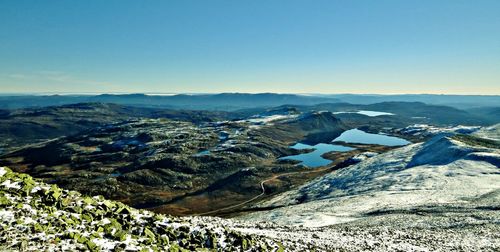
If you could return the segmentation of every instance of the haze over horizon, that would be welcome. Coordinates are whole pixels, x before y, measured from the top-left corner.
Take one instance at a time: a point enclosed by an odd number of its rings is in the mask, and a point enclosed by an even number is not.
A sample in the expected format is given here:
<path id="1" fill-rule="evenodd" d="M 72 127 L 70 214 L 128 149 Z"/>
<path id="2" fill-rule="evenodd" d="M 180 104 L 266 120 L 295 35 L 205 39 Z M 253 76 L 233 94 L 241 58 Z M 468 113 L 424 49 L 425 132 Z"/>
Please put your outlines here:
<path id="1" fill-rule="evenodd" d="M 357 1 L 206 1 L 81 1 L 42 1 L 25 0 L 0 2 L 0 93 L 215 93 L 230 92 L 255 93 L 380 94 L 468 94 L 500 95 L 500 1 L 494 1 Z"/>
<path id="2" fill-rule="evenodd" d="M 287 95 L 310 96 L 339 96 L 343 95 L 366 96 L 406 96 L 404 95 L 413 96 L 411 95 L 420 96 L 424 96 L 428 95 L 437 96 L 443 95 L 444 96 L 482 96 L 486 97 L 488 96 L 495 97 L 500 96 L 499 94 L 473 94 L 469 93 L 465 94 L 453 93 L 302 93 L 280 92 L 229 92 L 180 92 L 176 93 L 172 92 L 0 92 L 0 96 L 22 96 L 26 95 L 41 96 L 49 96 L 53 95 L 68 96 L 84 96 L 107 95 L 136 95 L 159 96 L 191 95 L 195 96 L 198 95 L 207 95 L 230 94 L 272 94 Z"/>

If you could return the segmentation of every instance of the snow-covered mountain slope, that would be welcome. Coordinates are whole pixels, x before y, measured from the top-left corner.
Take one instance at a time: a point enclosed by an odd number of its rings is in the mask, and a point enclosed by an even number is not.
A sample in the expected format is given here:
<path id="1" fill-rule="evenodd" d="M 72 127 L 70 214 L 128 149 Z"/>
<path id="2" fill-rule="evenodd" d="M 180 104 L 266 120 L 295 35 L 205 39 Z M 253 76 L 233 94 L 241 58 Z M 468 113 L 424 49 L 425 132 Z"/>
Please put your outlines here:
<path id="1" fill-rule="evenodd" d="M 473 134 L 479 137 L 493 140 L 498 141 L 500 141 L 500 123 L 491 126 L 482 128 Z"/>
<path id="2" fill-rule="evenodd" d="M 281 224 L 316 227 L 353 221 L 361 221 L 381 213 L 410 212 L 428 208 L 452 209 L 456 206 L 463 208 L 499 209 L 500 205 L 500 151 L 497 144 L 470 136 L 458 137 L 437 136 L 427 142 L 409 145 L 371 158 L 339 171 L 336 171 L 317 179 L 297 189 L 280 195 L 261 205 L 279 207 L 271 211 L 251 214 L 241 218 L 254 221 L 271 221 Z"/>
<path id="3" fill-rule="evenodd" d="M 468 126 L 460 125 L 444 127 L 442 125 L 441 127 L 425 124 L 414 124 L 401 129 L 397 129 L 397 133 L 405 135 L 431 137 L 440 134 L 470 134 L 476 132 L 482 128 L 479 126 Z"/>

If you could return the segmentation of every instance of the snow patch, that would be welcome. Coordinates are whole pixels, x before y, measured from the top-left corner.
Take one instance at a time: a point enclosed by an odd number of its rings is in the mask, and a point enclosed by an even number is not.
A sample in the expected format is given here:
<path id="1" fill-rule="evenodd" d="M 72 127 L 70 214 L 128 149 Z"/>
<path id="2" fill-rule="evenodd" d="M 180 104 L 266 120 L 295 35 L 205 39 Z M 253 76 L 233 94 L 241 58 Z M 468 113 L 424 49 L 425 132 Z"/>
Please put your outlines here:
<path id="1" fill-rule="evenodd" d="M 1 184 L 1 185 L 9 189 L 20 189 L 21 187 L 20 182 L 11 182 L 11 180 L 9 179 L 5 181 Z"/>
<path id="2" fill-rule="evenodd" d="M 0 167 L 0 177 L 3 177 L 7 172 L 7 171 L 4 167 Z"/>

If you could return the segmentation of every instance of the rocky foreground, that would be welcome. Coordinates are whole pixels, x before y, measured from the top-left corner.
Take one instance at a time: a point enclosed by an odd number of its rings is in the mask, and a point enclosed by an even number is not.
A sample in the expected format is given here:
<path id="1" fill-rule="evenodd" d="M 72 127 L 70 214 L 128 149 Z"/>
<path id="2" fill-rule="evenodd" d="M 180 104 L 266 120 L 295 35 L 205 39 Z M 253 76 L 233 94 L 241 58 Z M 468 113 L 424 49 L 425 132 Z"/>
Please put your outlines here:
<path id="1" fill-rule="evenodd" d="M 156 214 L 147 211 L 133 209 L 121 203 L 107 200 L 100 197 L 86 197 L 75 191 L 62 190 L 55 185 L 49 185 L 35 180 L 28 175 L 16 173 L 5 167 L 0 167 L 0 250 L 45 251 L 72 251 L 77 250 L 100 251 L 178 251 L 189 250 L 248 251 L 284 251 L 286 245 L 300 250 L 313 248 L 295 244 L 282 244 L 272 239 L 243 234 L 232 229 L 229 222 L 219 218 L 203 217 L 178 218 Z"/>
<path id="2" fill-rule="evenodd" d="M 261 223 L 254 227 L 243 225 L 235 230 L 250 234 L 261 235 L 266 237 L 278 239 L 284 243 L 289 242 L 305 242 L 313 244 L 321 251 L 472 251 L 500 251 L 500 214 L 498 209 L 475 209 L 465 208 L 458 205 L 449 205 L 445 207 L 436 207 L 409 209 L 405 211 L 390 211 L 382 213 L 375 213 L 362 219 L 340 224 L 318 227 L 279 225 L 270 222 Z"/>

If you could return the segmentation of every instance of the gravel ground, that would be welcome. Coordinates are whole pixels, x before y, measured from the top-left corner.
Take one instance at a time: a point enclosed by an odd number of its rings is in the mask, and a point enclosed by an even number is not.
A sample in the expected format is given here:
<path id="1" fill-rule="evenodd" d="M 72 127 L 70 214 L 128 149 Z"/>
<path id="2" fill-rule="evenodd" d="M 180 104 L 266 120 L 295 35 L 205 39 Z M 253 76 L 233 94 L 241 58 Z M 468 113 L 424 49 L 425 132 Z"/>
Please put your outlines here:
<path id="1" fill-rule="evenodd" d="M 481 205 L 476 208 L 461 208 L 457 206 L 439 206 L 405 211 L 396 211 L 399 213 L 376 213 L 356 221 L 335 225 L 317 228 L 285 226 L 280 226 L 270 223 L 250 224 L 240 223 L 236 229 L 244 233 L 256 234 L 280 240 L 285 244 L 297 243 L 314 245 L 325 251 L 500 251 L 500 211 L 496 209 L 482 209 Z"/>

